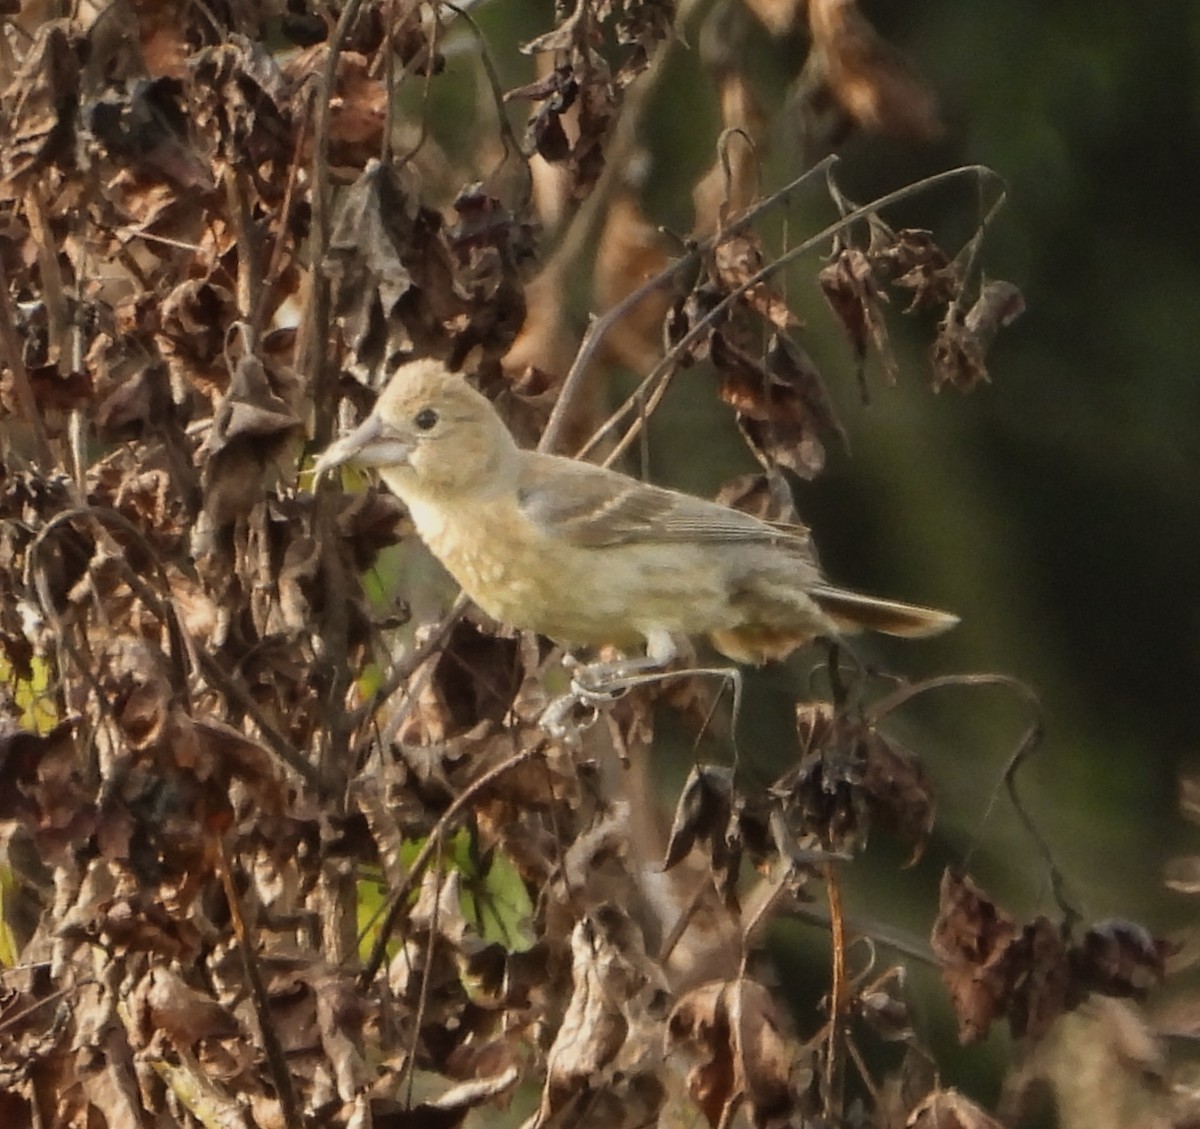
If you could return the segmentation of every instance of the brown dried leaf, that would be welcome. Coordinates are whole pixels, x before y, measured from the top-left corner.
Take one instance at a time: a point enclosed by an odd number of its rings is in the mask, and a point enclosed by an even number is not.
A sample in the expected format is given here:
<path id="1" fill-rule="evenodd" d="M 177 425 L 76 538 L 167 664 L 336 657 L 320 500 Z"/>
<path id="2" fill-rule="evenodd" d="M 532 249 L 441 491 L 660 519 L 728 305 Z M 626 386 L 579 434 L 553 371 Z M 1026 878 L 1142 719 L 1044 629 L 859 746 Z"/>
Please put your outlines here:
<path id="1" fill-rule="evenodd" d="M 163 77 L 151 81 L 136 79 L 121 87 L 109 86 L 99 100 L 89 106 L 87 125 L 101 152 L 122 170 L 120 175 L 131 183 L 166 181 L 176 188 L 188 191 L 211 192 L 215 183 L 206 155 L 197 152 L 190 139 L 190 126 L 184 85 L 179 79 Z M 146 227 L 147 217 L 142 216 L 142 224 Z"/>
<path id="2" fill-rule="evenodd" d="M 236 320 L 238 314 L 235 296 L 228 288 L 206 280 L 184 279 L 163 298 L 158 313 L 156 343 L 166 357 L 174 375 L 182 383 L 188 383 L 205 392 L 226 387 L 229 377 L 224 358 L 226 329 Z"/>
<path id="3" fill-rule="evenodd" d="M 244 517 L 262 498 L 273 479 L 293 464 L 287 448 L 303 433 L 303 422 L 277 388 L 260 359 L 248 352 L 238 360 L 228 390 L 215 409 L 210 430 L 200 454 L 205 457 L 201 478 L 205 512 L 214 529 L 221 529 L 239 517 Z"/>
<path id="4" fill-rule="evenodd" d="M 192 123 L 225 167 L 256 171 L 272 163 L 284 169 L 291 161 L 294 149 L 287 82 L 264 44 L 233 34 L 224 43 L 202 49 L 190 58 L 190 102 Z M 269 177 L 255 178 L 256 187 L 275 200 L 283 185 L 271 189 Z M 291 61 L 293 69 L 300 67 L 304 53 Z M 316 70 L 304 68 L 301 74 L 316 74 Z"/>
<path id="5" fill-rule="evenodd" d="M 237 1021 L 222 1005 L 207 994 L 190 987 L 179 974 L 167 967 L 153 966 L 135 992 L 135 998 L 144 1011 L 143 1021 L 146 1036 L 161 1031 L 180 1049 L 187 1050 L 203 1039 L 214 1038 L 220 1039 L 236 1037 L 240 1031 Z"/>
<path id="6" fill-rule="evenodd" d="M 1013 920 L 997 908 L 967 876 L 947 869 L 942 877 L 938 915 L 932 930 L 931 943 L 958 1017 L 960 1042 L 971 1043 L 984 1036 L 993 1021 L 1003 1015 L 1008 1007 L 1012 983 L 1012 952 L 1020 934 Z"/>
<path id="7" fill-rule="evenodd" d="M 463 732 L 474 728 L 481 720 L 500 722 L 510 711 L 524 675 L 520 662 L 520 647 L 517 638 L 503 638 L 483 630 L 465 616 L 456 624 L 435 665 L 432 682 L 440 700 L 447 712 L 452 732 Z"/>
<path id="8" fill-rule="evenodd" d="M 842 428 L 835 416 L 822 379 L 808 355 L 786 335 L 774 334 L 760 360 L 740 347 L 722 330 L 711 335 L 711 358 L 721 375 L 720 397 L 738 412 L 740 429 L 754 453 L 767 469 L 780 464 L 809 479 L 824 467 L 825 454 L 820 435 L 830 431 L 844 439 Z"/>
<path id="9" fill-rule="evenodd" d="M 935 242 L 931 233 L 927 230 L 907 228 L 893 233 L 881 223 L 872 224 L 872 236 L 868 255 L 877 268 L 885 268 L 891 287 L 912 291 L 912 297 L 904 312 L 911 313 L 921 309 L 940 307 L 956 300 L 961 290 L 962 281 L 957 263 L 953 263 Z"/>
<path id="10" fill-rule="evenodd" d="M 888 299 L 880 286 L 870 260 L 865 252 L 850 246 L 841 250 L 833 261 L 820 271 L 818 278 L 822 291 L 850 340 L 858 364 L 859 380 L 863 384 L 863 373 L 869 346 L 874 348 L 883 366 L 885 381 L 891 386 L 898 377 L 899 369 L 891 347 L 881 304 Z"/>
<path id="11" fill-rule="evenodd" d="M 901 841 L 911 845 L 913 851 L 906 865 L 913 865 L 920 859 L 933 827 L 935 811 L 931 782 L 918 755 L 902 748 L 875 730 L 864 736 L 865 763 L 862 773 L 862 786 L 870 798 L 872 824 L 881 826 L 895 834 Z"/>
<path id="12" fill-rule="evenodd" d="M 341 199 L 323 269 L 331 277 L 334 311 L 357 366 L 370 374 L 389 367 L 397 357 L 417 352 L 444 357 L 451 368 L 459 367 L 473 350 L 482 349 L 485 359 L 502 357 L 516 335 L 524 315 L 523 289 L 518 282 L 528 262 L 531 235 L 529 227 L 475 187 L 463 191 L 455 202 L 461 220 L 444 230 L 441 214 L 422 205 L 411 190 L 408 173 L 373 159 Z"/>
<path id="13" fill-rule="evenodd" d="M 732 812 L 733 786 L 732 770 L 716 766 L 697 766 L 691 770 L 681 790 L 677 803 L 663 865 L 663 870 L 669 870 L 683 860 L 698 840 L 707 842 L 714 857 L 723 850 Z"/>
<path id="14" fill-rule="evenodd" d="M 620 0 L 615 7 L 614 35 L 617 43 L 631 49 L 626 52 L 615 77 L 615 85 L 619 91 L 627 87 L 649 66 L 656 49 L 673 34 L 675 7 L 674 0 Z"/>
<path id="15" fill-rule="evenodd" d="M 911 1013 L 907 1002 L 889 990 L 890 984 L 883 984 L 855 995 L 854 1008 L 859 1017 L 883 1040 L 891 1042 L 906 1041 L 912 1039 L 915 1033 Z M 903 983 L 903 968 L 896 968 L 893 972 L 898 983 Z"/>
<path id="16" fill-rule="evenodd" d="M 10 184 L 51 165 L 67 165 L 73 163 L 75 116 L 79 95 L 80 72 L 76 50 L 78 46 L 70 20 L 51 20 L 42 25 L 1 97 L 5 107 L 1 171 Z"/>
<path id="17" fill-rule="evenodd" d="M 571 195 L 578 200 L 587 197 L 605 167 L 604 146 L 619 104 L 620 91 L 604 58 L 581 41 L 578 18 L 587 14 L 586 5 L 581 4 L 575 15 L 550 32 L 523 47 L 527 54 L 569 50 L 569 58 L 557 64 L 554 70 L 536 82 L 507 92 L 505 99 L 526 98 L 543 103 L 527 125 L 527 141 L 546 161 L 568 168 L 571 184 Z"/>
<path id="18" fill-rule="evenodd" d="M 1045 1034 L 1057 1018 L 1075 1002 L 1071 970 L 1066 946 L 1060 929 L 1042 915 L 1024 927 L 1013 956 L 1014 981 L 1012 997 L 1008 1009 L 1010 1027 L 1014 1036 L 1019 1038 L 1027 1034 L 1036 1039 Z"/>
<path id="19" fill-rule="evenodd" d="M 938 333 L 931 352 L 935 392 L 948 384 L 969 392 L 979 384 L 990 382 L 985 361 L 987 351 L 997 332 L 1017 318 L 1024 311 L 1024 302 L 1020 291 L 1010 283 L 998 280 L 985 283 L 976 302 L 964 316 L 958 306 L 952 305 L 938 327 Z"/>
<path id="20" fill-rule="evenodd" d="M 752 1125 L 759 1126 L 789 1115 L 795 1104 L 790 1082 L 793 1054 L 784 1036 L 782 1022 L 771 993 L 759 983 L 741 978 L 731 981 L 712 981 L 691 990 L 681 997 L 668 1018 L 668 1038 L 671 1044 L 685 1046 L 698 1061 L 688 1072 L 688 1092 L 712 1126 L 726 1125 L 731 1104 L 746 1102 Z"/>
<path id="21" fill-rule="evenodd" d="M 777 781 L 771 790 L 797 812 L 802 832 L 814 835 L 824 848 L 837 851 L 853 850 L 864 842 L 869 828 L 869 816 L 865 794 L 859 785 L 860 762 L 856 755 L 856 743 L 844 717 L 836 712 L 829 701 L 799 703 L 796 707 L 796 725 L 800 756 L 799 765 Z"/>
<path id="22" fill-rule="evenodd" d="M 1151 987 L 1161 981 L 1165 974 L 1165 960 L 1178 949 L 1172 943 L 1156 938 L 1139 923 L 1115 919 L 1095 923 L 1088 929 L 1080 943 L 1072 948 L 1071 958 L 1075 974 L 1085 986 L 1108 995 L 1140 997 Z"/>
<path id="23" fill-rule="evenodd" d="M 0 735 L 0 817 L 23 822 L 31 835 L 43 862 L 52 866 L 63 862 L 79 844 L 88 840 L 96 828 L 97 814 L 84 763 L 76 744 L 74 721 L 63 721 L 44 735 L 22 730 L 9 730 Z"/>
<path id="24" fill-rule="evenodd" d="M 724 238 L 713 250 L 713 268 L 718 285 L 728 293 L 745 284 L 761 270 L 764 264 L 761 246 L 753 233 L 744 232 Z M 798 324 L 798 320 L 791 312 L 783 298 L 772 291 L 766 282 L 759 282 L 744 291 L 739 300 L 753 309 L 780 331 Z"/>
<path id="25" fill-rule="evenodd" d="M 546 1082 L 535 1124 L 544 1124 L 557 1114 L 574 1107 L 583 1093 L 605 1089 L 608 1074 L 632 1029 L 624 1007 L 646 984 L 645 955 L 640 930 L 625 913 L 614 905 L 604 905 L 582 917 L 571 933 L 572 973 L 572 993 L 565 1015 L 548 1054 Z"/>

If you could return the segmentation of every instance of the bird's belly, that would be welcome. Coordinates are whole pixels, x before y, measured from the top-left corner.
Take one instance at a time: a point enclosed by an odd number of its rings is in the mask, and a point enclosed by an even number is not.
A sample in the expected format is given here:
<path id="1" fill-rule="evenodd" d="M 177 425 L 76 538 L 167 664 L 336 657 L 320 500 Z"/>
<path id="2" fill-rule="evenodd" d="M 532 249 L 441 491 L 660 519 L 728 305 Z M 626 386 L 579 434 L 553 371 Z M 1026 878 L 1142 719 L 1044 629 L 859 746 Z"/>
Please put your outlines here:
<path id="1" fill-rule="evenodd" d="M 508 537 L 503 516 L 481 513 L 473 521 L 417 522 L 422 538 L 475 603 L 491 616 L 510 626 L 535 631 L 566 644 L 640 646 L 649 630 L 662 630 L 681 635 L 704 634 L 734 625 L 726 593 L 727 582 L 710 555 L 681 545 L 622 545 L 587 548 L 544 537 Z"/>

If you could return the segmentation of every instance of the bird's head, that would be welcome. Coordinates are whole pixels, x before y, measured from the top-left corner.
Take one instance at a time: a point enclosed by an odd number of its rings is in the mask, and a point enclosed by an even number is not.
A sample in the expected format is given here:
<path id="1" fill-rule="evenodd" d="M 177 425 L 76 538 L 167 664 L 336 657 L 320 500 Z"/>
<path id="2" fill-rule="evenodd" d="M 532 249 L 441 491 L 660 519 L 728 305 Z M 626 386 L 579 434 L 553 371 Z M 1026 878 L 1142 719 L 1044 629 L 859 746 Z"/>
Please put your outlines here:
<path id="1" fill-rule="evenodd" d="M 403 498 L 413 494 L 476 492 L 499 480 L 514 461 L 518 448 L 492 404 L 460 375 L 449 373 L 440 362 L 427 359 L 411 362 L 399 368 L 380 395 L 372 411 L 356 429 L 330 445 L 319 457 L 313 469 L 318 480 L 323 473 L 347 463 L 378 469 L 385 482 Z"/>

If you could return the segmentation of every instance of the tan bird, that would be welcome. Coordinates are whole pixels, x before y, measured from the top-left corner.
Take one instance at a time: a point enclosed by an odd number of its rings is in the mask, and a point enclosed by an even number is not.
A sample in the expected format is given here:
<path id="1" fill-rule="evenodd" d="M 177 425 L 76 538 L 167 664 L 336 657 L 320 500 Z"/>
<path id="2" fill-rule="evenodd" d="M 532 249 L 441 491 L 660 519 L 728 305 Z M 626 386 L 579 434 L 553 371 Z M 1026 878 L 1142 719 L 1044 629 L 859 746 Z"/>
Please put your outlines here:
<path id="1" fill-rule="evenodd" d="M 418 360 L 399 368 L 362 424 L 319 456 L 316 476 L 347 462 L 377 469 L 385 484 L 408 506 L 419 536 L 474 601 L 495 620 L 572 645 L 611 644 L 624 649 L 645 643 L 647 659 L 624 666 L 621 673 L 663 667 L 677 654 L 676 638 L 707 635 L 718 650 L 736 662 L 755 663 L 781 658 L 816 636 L 835 636 L 862 628 L 908 637 L 934 636 L 959 622 L 956 616 L 935 609 L 864 595 L 830 585 L 818 569 L 808 529 L 798 526 L 780 527 L 705 499 L 651 485 L 589 463 L 520 449 L 491 403 L 463 379 L 432 360 Z"/>

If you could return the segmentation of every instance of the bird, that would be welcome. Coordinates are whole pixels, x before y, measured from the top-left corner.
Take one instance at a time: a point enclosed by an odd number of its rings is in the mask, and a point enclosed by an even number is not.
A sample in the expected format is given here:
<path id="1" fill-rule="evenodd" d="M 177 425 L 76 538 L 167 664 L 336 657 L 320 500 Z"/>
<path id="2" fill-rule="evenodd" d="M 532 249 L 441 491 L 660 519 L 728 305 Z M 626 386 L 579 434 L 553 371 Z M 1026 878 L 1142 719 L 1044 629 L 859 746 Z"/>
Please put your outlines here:
<path id="1" fill-rule="evenodd" d="M 436 359 L 418 359 L 398 366 L 362 423 L 322 451 L 313 467 L 316 481 L 345 463 L 373 469 L 407 508 L 418 535 L 476 605 L 501 624 L 535 632 L 569 648 L 608 645 L 625 651 L 643 646 L 644 656 L 601 666 L 589 685 L 603 690 L 640 672 L 665 669 L 678 656 L 683 638 L 707 637 L 718 652 L 737 663 L 757 665 L 782 658 L 819 636 L 835 639 L 862 628 L 913 639 L 939 634 L 959 622 L 955 614 L 860 593 L 829 583 L 820 570 L 809 530 L 802 525 L 777 525 L 707 499 L 652 484 L 592 463 L 521 448 L 489 399 Z"/>

